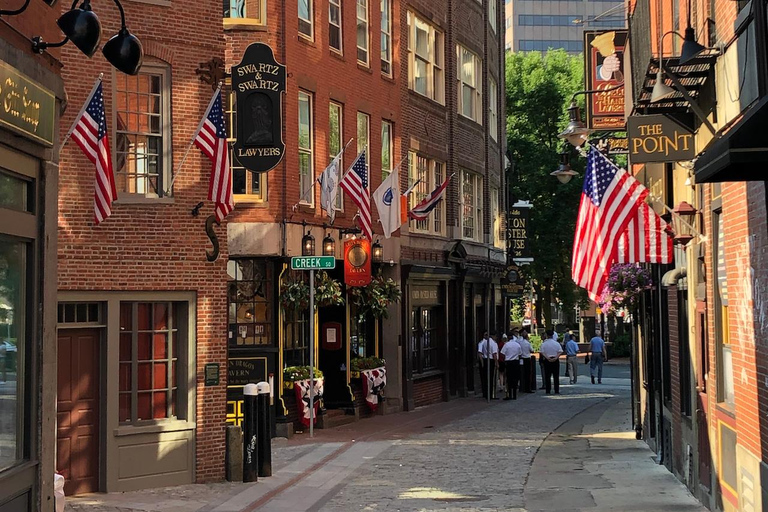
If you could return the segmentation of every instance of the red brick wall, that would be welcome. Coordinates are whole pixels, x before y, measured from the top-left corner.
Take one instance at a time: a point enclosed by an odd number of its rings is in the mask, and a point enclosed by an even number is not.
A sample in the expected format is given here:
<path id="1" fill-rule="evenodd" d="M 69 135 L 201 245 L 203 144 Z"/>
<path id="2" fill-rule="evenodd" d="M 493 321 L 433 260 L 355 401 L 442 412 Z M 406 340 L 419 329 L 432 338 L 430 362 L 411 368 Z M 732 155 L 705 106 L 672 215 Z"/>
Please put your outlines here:
<path id="1" fill-rule="evenodd" d="M 213 213 L 212 204 L 206 200 L 210 163 L 196 148 L 192 149 L 174 185 L 174 197 L 171 203 L 114 204 L 112 216 L 95 228 L 93 224 L 94 167 L 71 140 L 61 151 L 58 248 L 60 290 L 164 290 L 194 290 L 197 294 L 197 379 L 196 479 L 200 482 L 223 479 L 224 475 L 224 429 L 226 380 L 222 377 L 220 386 L 205 387 L 203 369 L 207 362 L 217 362 L 226 368 L 226 263 L 227 257 L 226 222 L 216 228 L 221 250 L 219 259 L 212 263 L 206 262 L 205 251 L 211 247 L 204 229 L 206 216 Z M 220 27 L 221 3 L 212 1 L 173 0 L 168 7 L 136 2 L 124 3 L 128 28 L 143 42 L 146 61 L 159 61 L 171 65 L 171 79 L 173 170 L 177 169 L 212 94 L 211 86 L 201 83 L 195 71 L 199 63 L 224 54 L 224 42 Z M 90 60 L 69 43 L 62 50 L 63 74 L 70 105 L 61 121 L 61 134 L 66 133 L 100 72 L 104 74 L 104 93 L 110 138 L 115 130 L 112 120 L 113 104 L 113 78 L 116 73 L 98 51 Z M 102 24 L 102 44 L 120 28 L 117 9 L 109 3 L 94 5 Z M 193 217 L 189 212 L 200 201 L 207 201 L 199 217 Z M 59 2 L 58 6 L 63 12 L 71 5 Z"/>
<path id="2" fill-rule="evenodd" d="M 673 454 L 673 467 L 678 473 L 683 474 L 684 466 L 682 439 L 681 413 L 680 374 L 680 364 L 679 349 L 680 345 L 679 332 L 679 307 L 676 286 L 667 288 L 669 329 L 669 355 L 671 400 L 669 405 L 672 418 L 671 422 Z"/>
<path id="3" fill-rule="evenodd" d="M 444 401 L 443 384 L 443 376 L 441 375 L 431 377 L 417 380 L 414 381 L 413 394 L 414 402 L 416 407 L 428 405 Z"/>

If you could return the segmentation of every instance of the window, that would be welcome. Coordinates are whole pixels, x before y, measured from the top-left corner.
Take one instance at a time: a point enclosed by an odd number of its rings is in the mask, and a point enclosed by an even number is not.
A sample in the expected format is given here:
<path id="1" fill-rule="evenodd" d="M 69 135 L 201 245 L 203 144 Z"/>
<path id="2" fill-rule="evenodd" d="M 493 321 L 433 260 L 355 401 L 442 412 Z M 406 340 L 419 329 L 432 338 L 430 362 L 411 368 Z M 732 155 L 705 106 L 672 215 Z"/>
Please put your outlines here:
<path id="1" fill-rule="evenodd" d="M 310 346 L 309 333 L 309 313 L 308 308 L 298 310 L 294 309 L 288 310 L 281 309 L 283 312 L 283 335 L 284 339 L 283 360 L 284 367 L 293 366 L 304 366 L 309 365 Z M 284 279 L 286 281 L 293 281 L 308 280 L 308 272 L 288 271 Z"/>
<path id="2" fill-rule="evenodd" d="M 314 205 L 314 194 L 309 194 L 309 197 L 305 197 L 311 188 L 315 179 L 313 165 L 313 135 L 312 112 L 312 95 L 303 91 L 299 91 L 299 100 L 298 104 L 299 116 L 299 136 L 298 140 L 299 150 L 299 162 L 301 202 L 312 205 Z"/>
<path id="3" fill-rule="evenodd" d="M 444 34 L 411 12 L 408 13 L 409 88 L 415 91 L 444 105 Z"/>
<path id="4" fill-rule="evenodd" d="M 177 365 L 178 357 L 186 347 L 183 341 L 182 303 L 162 302 L 120 302 L 119 376 L 119 423 L 130 423 L 173 418 L 183 418 L 183 411 L 177 411 L 177 399 L 186 400 L 186 392 L 182 387 L 182 393 L 178 393 L 181 383 L 185 382 L 186 377 L 181 375 L 183 368 Z"/>
<path id="5" fill-rule="evenodd" d="M 223 0 L 223 15 L 225 23 L 251 24 L 264 25 L 266 21 L 266 0 Z M 249 4 L 251 8 L 248 8 Z"/>
<path id="6" fill-rule="evenodd" d="M 493 78 L 489 78 L 489 99 L 488 103 L 489 113 L 488 121 L 489 127 L 489 134 L 494 141 L 498 141 L 498 88 L 497 83 Z"/>
<path id="7" fill-rule="evenodd" d="M 228 260 L 227 267 L 229 280 L 228 285 L 229 331 L 233 334 L 229 341 L 230 347 L 237 348 L 258 345 L 272 345 L 271 333 L 272 317 L 272 277 L 271 266 L 267 264 L 265 260 L 249 259 Z"/>
<path id="8" fill-rule="evenodd" d="M 497 19 L 498 13 L 497 15 L 498 8 L 497 4 L 498 0 L 488 0 L 488 16 L 490 25 L 492 30 L 494 34 L 496 34 L 498 21 Z"/>
<path id="9" fill-rule="evenodd" d="M 482 95 L 480 78 L 482 74 L 482 65 L 479 57 L 461 45 L 457 45 L 457 57 L 460 68 L 456 71 L 459 82 L 458 105 L 458 112 L 462 115 L 477 122 L 482 124 L 481 108 L 482 104 Z"/>
<path id="10" fill-rule="evenodd" d="M 169 89 L 170 75 L 168 67 L 145 64 L 138 75 L 132 76 L 121 73 L 115 73 L 115 95 L 114 99 L 115 117 L 114 166 L 117 188 L 119 193 L 155 198 L 165 195 L 164 188 L 166 179 L 171 175 L 171 149 Z"/>
<path id="11" fill-rule="evenodd" d="M 329 46 L 340 53 L 343 53 L 342 23 L 341 0 L 329 0 Z"/>
<path id="12" fill-rule="evenodd" d="M 357 112 L 357 150 L 358 154 L 368 148 L 370 128 L 369 130 L 370 122 L 370 115 L 361 112 Z M 367 155 L 368 161 L 370 161 L 370 155 Z"/>
<path id="13" fill-rule="evenodd" d="M 232 171 L 233 187 L 234 200 L 239 203 L 252 202 L 262 202 L 266 200 L 266 190 L 267 174 L 254 172 L 242 167 L 234 156 L 234 144 L 237 138 L 237 125 L 236 94 L 230 90 L 226 95 L 227 101 L 225 108 L 225 112 L 228 134 L 230 167 Z"/>
<path id="14" fill-rule="evenodd" d="M 463 238 L 471 240 L 482 241 L 482 209 L 483 187 L 483 180 L 482 176 L 466 171 L 461 171 L 461 232 Z"/>
<path id="15" fill-rule="evenodd" d="M 501 249 L 505 248 L 505 236 L 502 211 L 499 206 L 501 201 L 500 193 L 498 188 L 491 187 L 490 190 L 491 212 L 493 241 L 494 247 Z"/>
<path id="16" fill-rule="evenodd" d="M 343 106 L 332 101 L 329 105 L 329 143 L 328 162 L 330 163 L 336 155 L 342 152 L 343 146 Z M 336 210 L 343 210 L 343 195 L 342 191 L 338 191 L 336 198 Z M 340 174 L 344 169 L 343 162 L 343 154 L 339 159 Z"/>
<path id="17" fill-rule="evenodd" d="M 392 171 L 393 162 L 392 161 L 394 151 L 393 148 L 393 124 L 389 121 L 383 119 L 381 130 L 381 158 L 382 180 L 386 179 Z"/>
<path id="18" fill-rule="evenodd" d="M 299 34 L 311 39 L 313 38 L 313 0 L 298 0 L 298 28 Z"/>
<path id="19" fill-rule="evenodd" d="M 245 0 L 224 0 L 223 5 L 224 12 L 223 14 L 224 18 L 246 18 L 246 4 Z"/>
<path id="20" fill-rule="evenodd" d="M 445 180 L 444 164 L 440 162 L 418 155 L 414 152 L 409 152 L 409 168 L 408 181 L 409 187 L 416 183 L 410 197 L 410 208 L 414 207 L 423 200 Z M 425 220 L 410 220 L 409 228 L 416 232 L 440 235 L 444 235 L 445 217 L 445 200 L 441 200 Z"/>
<path id="21" fill-rule="evenodd" d="M 369 45 L 368 22 L 368 0 L 356 0 L 357 32 L 357 61 L 365 65 L 369 65 L 369 60 L 368 51 Z"/>
<path id="22" fill-rule="evenodd" d="M 360 311 L 354 303 L 350 303 L 349 313 L 350 345 L 350 354 L 351 358 L 366 357 L 377 356 L 376 351 L 376 344 L 375 331 L 376 321 L 369 315 Z"/>
<path id="23" fill-rule="evenodd" d="M 440 338 L 438 326 L 442 310 L 442 307 L 414 307 L 411 311 L 411 342 L 413 373 L 422 373 L 439 368 L 440 363 L 439 358 Z"/>
<path id="24" fill-rule="evenodd" d="M 545 52 L 549 49 L 556 49 L 561 48 L 570 53 L 580 53 L 583 49 L 583 42 L 579 40 L 520 40 L 519 45 L 519 51 L 536 51 Z"/>
<path id="25" fill-rule="evenodd" d="M 392 29 L 391 16 L 391 0 L 381 0 L 380 4 L 381 6 L 381 69 L 382 73 L 391 76 L 392 74 L 392 59 L 391 36 Z"/>
<path id="26" fill-rule="evenodd" d="M 734 388 L 734 375 L 732 349 L 730 341 L 729 322 L 729 308 L 728 287 L 726 271 L 725 240 L 722 211 L 718 209 L 713 212 L 713 258 L 715 262 L 714 266 L 715 300 L 714 310 L 715 326 L 715 338 L 717 350 L 717 372 L 718 388 L 717 397 L 718 401 L 733 405 L 735 401 Z M 717 203 L 721 203 L 721 199 L 717 198 Z"/>

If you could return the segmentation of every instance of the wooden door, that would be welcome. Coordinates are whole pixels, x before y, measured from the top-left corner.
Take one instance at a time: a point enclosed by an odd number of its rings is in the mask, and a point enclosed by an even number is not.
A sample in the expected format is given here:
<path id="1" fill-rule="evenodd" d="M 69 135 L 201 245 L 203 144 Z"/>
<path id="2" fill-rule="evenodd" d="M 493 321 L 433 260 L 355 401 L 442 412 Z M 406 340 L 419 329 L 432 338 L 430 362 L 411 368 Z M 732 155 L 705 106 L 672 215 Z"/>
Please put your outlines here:
<path id="1" fill-rule="evenodd" d="M 57 471 L 65 477 L 65 494 L 69 495 L 99 491 L 99 403 L 100 331 L 96 329 L 67 329 L 58 331 L 58 345 L 57 450 Z"/>

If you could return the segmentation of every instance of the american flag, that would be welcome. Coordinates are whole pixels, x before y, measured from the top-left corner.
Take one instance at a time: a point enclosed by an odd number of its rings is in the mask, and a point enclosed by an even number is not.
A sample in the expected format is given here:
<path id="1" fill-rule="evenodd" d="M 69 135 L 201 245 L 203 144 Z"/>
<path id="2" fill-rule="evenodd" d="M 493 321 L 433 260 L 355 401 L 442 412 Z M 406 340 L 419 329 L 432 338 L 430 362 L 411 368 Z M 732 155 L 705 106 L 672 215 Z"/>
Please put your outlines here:
<path id="1" fill-rule="evenodd" d="M 648 204 L 643 203 L 637 211 L 636 215 L 632 218 L 625 231 L 618 241 L 616 257 L 616 263 L 655 263 L 668 264 L 673 262 L 673 239 L 668 231 L 669 227 L 659 215 Z"/>
<path id="2" fill-rule="evenodd" d="M 410 211 L 408 215 L 411 219 L 418 220 L 426 220 L 429 214 L 439 203 L 442 199 L 443 194 L 451 179 L 450 175 L 446 180 Z"/>
<path id="3" fill-rule="evenodd" d="M 111 203 L 118 198 L 109 147 L 103 97 L 103 88 L 100 81 L 88 99 L 85 108 L 73 124 L 73 130 L 71 136 L 96 168 L 95 190 L 94 197 L 94 219 L 96 226 L 111 215 Z"/>
<path id="4" fill-rule="evenodd" d="M 223 114 L 221 92 L 217 91 L 206 112 L 194 140 L 195 145 L 212 161 L 212 168 L 210 176 L 208 199 L 214 202 L 216 219 L 220 221 L 234 209 L 234 201 L 233 197 L 231 171 L 229 163 L 229 150 Z"/>
<path id="5" fill-rule="evenodd" d="M 572 258 L 572 277 L 575 283 L 585 289 L 594 301 L 598 298 L 607 279 L 609 270 L 615 256 L 618 239 L 624 232 L 639 208 L 644 202 L 648 192 L 637 180 L 624 170 L 618 168 L 592 146 L 588 156 L 586 173 L 576 226 Z"/>
<path id="6" fill-rule="evenodd" d="M 340 182 L 339 185 L 350 197 L 357 206 L 359 210 L 362 229 L 365 235 L 372 240 L 371 205 L 369 184 L 366 160 L 366 150 L 363 150 L 358 156 Z"/>

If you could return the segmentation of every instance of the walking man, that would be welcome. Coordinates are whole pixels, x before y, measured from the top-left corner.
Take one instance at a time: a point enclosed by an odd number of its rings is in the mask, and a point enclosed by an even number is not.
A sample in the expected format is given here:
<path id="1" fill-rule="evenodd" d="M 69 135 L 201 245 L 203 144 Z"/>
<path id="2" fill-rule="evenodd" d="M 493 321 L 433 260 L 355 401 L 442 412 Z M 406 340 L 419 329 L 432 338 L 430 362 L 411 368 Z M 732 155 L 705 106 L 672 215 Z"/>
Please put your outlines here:
<path id="1" fill-rule="evenodd" d="M 498 367 L 498 346 L 496 342 L 488 336 L 488 331 L 484 331 L 483 338 L 478 344 L 478 360 L 480 364 L 480 376 L 483 398 L 488 398 L 490 389 L 492 398 L 495 398 L 495 387 L 493 384 L 495 381 L 495 372 Z M 490 371 L 490 381 L 488 378 L 488 363 L 492 364 Z"/>
<path id="2" fill-rule="evenodd" d="M 554 379 L 554 390 L 555 394 L 559 394 L 559 357 L 563 351 L 561 345 L 553 339 L 553 330 L 547 330 L 546 333 L 547 338 L 542 344 L 540 348 L 540 357 L 542 358 L 544 367 L 544 377 L 546 393 L 551 395 L 552 379 Z"/>
<path id="3" fill-rule="evenodd" d="M 534 364 L 532 360 L 532 347 L 528 339 L 528 334 L 526 330 L 523 330 L 518 338 L 518 342 L 521 347 L 521 359 L 522 363 L 521 374 L 521 380 L 520 391 L 526 393 L 535 393 L 535 375 L 531 375 Z"/>
<path id="4" fill-rule="evenodd" d="M 517 399 L 518 382 L 520 377 L 520 366 L 522 349 L 515 336 L 505 343 L 501 350 L 501 354 L 504 359 L 504 364 L 506 376 L 506 396 L 503 400 Z"/>
<path id="5" fill-rule="evenodd" d="M 594 337 L 590 340 L 590 365 L 591 383 L 595 385 L 595 377 L 597 372 L 598 385 L 602 383 L 603 362 L 607 356 L 605 342 L 598 331 L 596 332 Z"/>
<path id="6" fill-rule="evenodd" d="M 577 358 L 579 351 L 579 347 L 571 335 L 566 335 L 567 340 L 565 348 L 566 356 L 566 365 L 568 369 L 567 375 L 570 377 L 570 384 L 577 384 L 577 369 L 578 363 Z"/>

